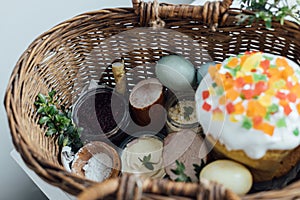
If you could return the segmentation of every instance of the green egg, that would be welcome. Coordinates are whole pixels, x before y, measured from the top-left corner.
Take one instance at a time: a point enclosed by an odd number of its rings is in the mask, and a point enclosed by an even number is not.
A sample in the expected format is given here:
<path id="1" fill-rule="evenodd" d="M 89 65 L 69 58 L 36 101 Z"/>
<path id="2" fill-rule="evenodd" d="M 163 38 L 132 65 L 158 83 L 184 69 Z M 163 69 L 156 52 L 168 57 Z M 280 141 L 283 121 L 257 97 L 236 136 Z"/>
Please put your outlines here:
<path id="1" fill-rule="evenodd" d="M 155 72 L 157 77 L 163 85 L 170 89 L 174 91 L 192 91 L 195 83 L 195 76 L 196 72 L 195 68 L 192 63 L 188 60 L 181 56 L 174 55 L 170 55 L 168 56 L 162 57 L 158 62 L 155 67 Z"/>

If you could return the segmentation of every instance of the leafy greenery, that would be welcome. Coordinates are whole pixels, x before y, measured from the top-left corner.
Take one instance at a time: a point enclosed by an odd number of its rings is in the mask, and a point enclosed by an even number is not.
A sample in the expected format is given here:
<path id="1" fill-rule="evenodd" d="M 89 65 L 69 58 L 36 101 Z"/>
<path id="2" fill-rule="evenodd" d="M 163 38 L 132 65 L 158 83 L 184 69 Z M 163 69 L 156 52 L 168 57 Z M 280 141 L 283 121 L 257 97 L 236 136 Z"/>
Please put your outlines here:
<path id="1" fill-rule="evenodd" d="M 174 169 L 171 170 L 174 174 L 178 176 L 175 180 L 175 181 L 180 182 L 192 182 L 191 178 L 185 174 L 185 165 L 181 162 L 177 160 L 176 161 L 176 167 L 175 171 Z M 200 165 L 196 164 L 193 164 L 194 169 L 195 173 L 195 175 L 199 180 L 200 173 L 203 168 L 204 168 L 205 164 L 205 163 L 202 159 Z"/>
<path id="2" fill-rule="evenodd" d="M 144 156 L 143 159 L 139 158 L 138 159 L 142 162 L 142 166 L 143 164 L 147 169 L 152 170 L 154 170 L 154 166 L 152 165 L 156 164 L 158 164 L 150 161 L 151 159 L 151 154 L 147 155 L 149 156 Z"/>
<path id="3" fill-rule="evenodd" d="M 199 180 L 201 170 L 204 168 L 205 164 L 206 163 L 202 160 L 201 159 L 201 164 L 200 165 L 196 164 L 193 164 L 194 169 L 195 173 L 195 175 Z"/>
<path id="4" fill-rule="evenodd" d="M 80 138 L 81 129 L 76 127 L 72 122 L 71 117 L 71 112 L 62 105 L 59 109 L 56 105 L 57 103 L 54 99 L 55 93 L 57 92 L 53 90 L 48 93 L 48 97 L 40 93 L 38 94 L 37 99 L 34 104 L 36 105 L 37 109 L 37 113 L 40 117 L 38 124 L 45 125 L 48 127 L 47 131 L 45 135 L 49 137 L 51 136 L 58 137 L 58 142 L 59 146 L 70 146 L 74 152 L 77 152 L 79 148 L 81 148 L 83 144 Z"/>
<path id="5" fill-rule="evenodd" d="M 297 3 L 294 5 L 289 5 L 287 1 L 288 0 L 276 0 L 272 3 L 270 3 L 270 0 L 241 0 L 241 8 L 244 9 L 253 11 L 256 15 L 251 15 L 241 14 L 237 17 L 239 17 L 239 24 L 244 22 L 248 20 L 250 24 L 256 19 L 260 19 L 264 21 L 267 28 L 271 28 L 272 26 L 272 21 L 279 21 L 282 25 L 284 24 L 284 20 L 287 16 L 293 19 L 299 24 L 300 24 L 300 11 L 299 7 L 300 3 L 300 0 L 297 0 Z"/>
<path id="6" fill-rule="evenodd" d="M 193 112 L 193 107 L 189 106 L 185 107 L 183 107 L 184 109 L 184 117 L 186 120 L 190 120 L 190 116 Z"/>
<path id="7" fill-rule="evenodd" d="M 175 171 L 174 169 L 170 170 L 176 175 L 177 175 L 177 178 L 174 180 L 177 182 L 192 182 L 190 177 L 185 174 L 185 167 L 183 163 L 177 160 L 176 161 L 176 167 Z"/>

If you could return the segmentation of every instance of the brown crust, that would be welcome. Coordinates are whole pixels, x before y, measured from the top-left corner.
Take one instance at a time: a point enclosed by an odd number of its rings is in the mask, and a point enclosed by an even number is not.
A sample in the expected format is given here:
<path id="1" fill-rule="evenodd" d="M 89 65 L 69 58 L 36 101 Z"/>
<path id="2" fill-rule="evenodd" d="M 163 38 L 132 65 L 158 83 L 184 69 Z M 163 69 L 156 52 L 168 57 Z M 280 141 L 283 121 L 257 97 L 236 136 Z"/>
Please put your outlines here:
<path id="1" fill-rule="evenodd" d="M 216 158 L 228 158 L 236 161 L 248 166 L 253 176 L 255 182 L 259 182 L 272 180 L 273 178 L 280 177 L 284 175 L 288 172 L 297 164 L 300 159 L 300 146 L 292 150 L 268 150 L 262 158 L 258 159 L 254 159 L 250 158 L 246 155 L 244 151 L 240 150 L 233 150 L 229 151 L 224 145 L 219 142 L 214 140 L 211 136 L 207 136 L 208 140 L 214 145 L 214 149 Z"/>

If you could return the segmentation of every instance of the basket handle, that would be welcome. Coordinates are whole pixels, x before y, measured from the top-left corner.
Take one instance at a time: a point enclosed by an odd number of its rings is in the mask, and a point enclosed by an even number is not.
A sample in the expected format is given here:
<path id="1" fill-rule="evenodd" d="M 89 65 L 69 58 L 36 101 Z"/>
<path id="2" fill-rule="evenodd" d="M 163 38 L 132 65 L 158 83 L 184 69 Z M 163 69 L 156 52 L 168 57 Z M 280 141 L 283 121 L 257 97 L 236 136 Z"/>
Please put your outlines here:
<path id="1" fill-rule="evenodd" d="M 141 0 L 132 0 L 133 7 L 134 11 L 140 18 L 140 22 L 142 26 L 148 25 L 151 21 L 159 19 L 180 18 L 184 19 L 184 18 L 201 20 L 203 22 L 209 24 L 213 31 L 215 31 L 219 24 L 223 24 L 226 20 L 228 16 L 227 12 L 232 4 L 233 0 L 226 0 L 211 2 L 207 2 L 202 6 L 187 5 L 183 4 L 178 5 L 170 4 L 158 4 L 158 0 L 154 0 L 154 2 L 150 2 L 146 3 Z"/>
<path id="2" fill-rule="evenodd" d="M 181 196 L 193 198 L 201 200 L 207 199 L 212 200 L 226 199 L 231 200 L 240 200 L 239 196 L 227 189 L 222 185 L 214 182 L 210 182 L 204 179 L 199 182 L 201 183 L 193 183 L 175 182 L 164 179 L 160 180 L 152 179 L 142 179 L 136 175 L 124 173 L 121 178 L 110 179 L 103 182 L 90 187 L 85 190 L 78 196 L 78 200 L 89 200 L 104 199 L 108 197 L 113 197 L 118 200 L 140 200 L 144 195 L 152 199 L 161 199 L 161 197 L 171 195 L 180 197 Z M 151 198 L 151 196 L 155 197 L 157 198 Z"/>

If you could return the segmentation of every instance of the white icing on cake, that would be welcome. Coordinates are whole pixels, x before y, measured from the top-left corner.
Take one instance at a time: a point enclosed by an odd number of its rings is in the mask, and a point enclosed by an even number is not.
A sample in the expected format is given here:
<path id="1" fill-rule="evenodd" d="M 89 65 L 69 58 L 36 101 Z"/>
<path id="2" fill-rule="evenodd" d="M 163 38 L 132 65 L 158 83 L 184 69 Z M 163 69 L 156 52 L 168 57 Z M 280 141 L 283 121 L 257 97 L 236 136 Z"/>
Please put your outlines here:
<path id="1" fill-rule="evenodd" d="M 250 158 L 257 159 L 263 157 L 268 150 L 289 150 L 297 147 L 300 143 L 300 135 L 292 132 L 296 129 L 300 130 L 300 117 L 296 105 L 300 103 L 300 98 L 297 98 L 294 103 L 289 102 L 289 105 L 292 111 L 286 116 L 282 107 L 280 105 L 278 110 L 275 114 L 271 114 L 268 123 L 275 126 L 275 128 L 272 135 L 267 134 L 260 130 L 256 130 L 252 126 L 249 130 L 243 127 L 243 118 L 245 117 L 245 113 L 234 116 L 235 122 L 233 122 L 225 106 L 219 104 L 219 99 L 221 95 L 212 94 L 204 101 L 202 93 L 212 87 L 214 82 L 210 74 L 207 74 L 199 86 L 195 95 L 197 115 L 198 120 L 202 126 L 205 134 L 209 134 L 216 140 L 225 145 L 228 150 L 243 150 Z M 300 79 L 299 66 L 291 60 L 287 59 L 288 64 L 294 69 L 298 84 Z M 218 107 L 223 112 L 223 120 L 217 120 L 213 119 L 213 112 L 211 111 Z M 237 103 L 242 101 L 243 106 L 247 106 L 249 100 L 239 97 L 231 103 Z M 222 63 L 219 73 L 224 74 L 229 71 L 224 66 L 228 63 L 228 59 Z M 279 127 L 275 125 L 281 117 L 285 119 L 286 127 Z M 271 65 L 275 65 L 275 61 L 279 56 L 264 53 L 261 55 L 265 56 L 272 57 Z M 279 104 L 279 99 L 273 95 L 271 99 L 272 104 Z M 207 102 L 212 108 L 208 111 L 204 110 L 203 107 L 204 102 Z M 249 89 L 250 85 L 245 84 L 244 89 Z M 265 93 L 261 93 L 258 98 L 262 97 Z M 283 89 L 283 93 L 288 92 Z M 256 73 L 260 73 L 258 69 Z"/>

